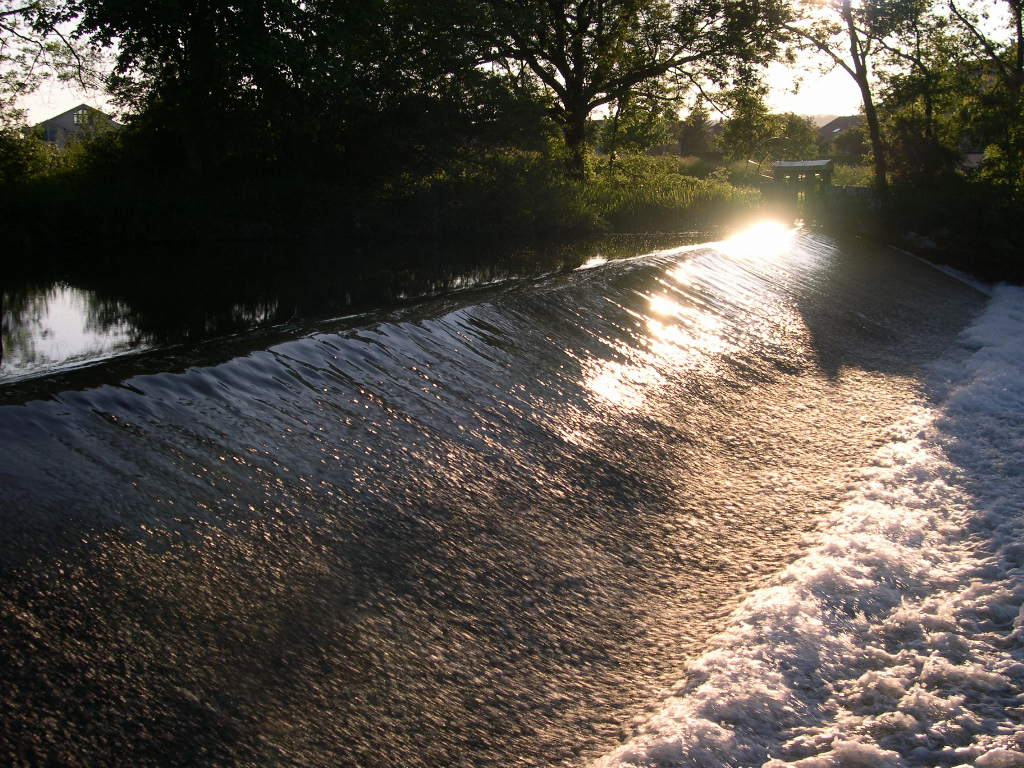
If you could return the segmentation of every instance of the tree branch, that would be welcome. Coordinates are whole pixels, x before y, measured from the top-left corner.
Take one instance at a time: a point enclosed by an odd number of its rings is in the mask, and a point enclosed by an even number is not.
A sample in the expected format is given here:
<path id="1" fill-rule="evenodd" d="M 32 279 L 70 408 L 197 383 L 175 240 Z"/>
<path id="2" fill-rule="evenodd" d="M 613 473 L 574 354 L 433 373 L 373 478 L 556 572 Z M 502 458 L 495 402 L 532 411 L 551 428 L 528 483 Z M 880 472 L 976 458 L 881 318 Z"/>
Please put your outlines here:
<path id="1" fill-rule="evenodd" d="M 1011 74 L 1007 69 L 1005 64 L 990 40 L 983 35 L 977 28 L 957 7 L 954 0 L 948 0 L 948 7 L 950 11 L 960 22 L 965 27 L 968 32 L 982 47 L 990 59 L 1000 71 L 1005 78 L 1010 78 Z"/>
<path id="2" fill-rule="evenodd" d="M 854 70 L 823 41 L 815 37 L 810 33 L 803 30 L 797 27 L 786 24 L 783 28 L 799 38 L 804 40 L 820 51 L 828 56 L 835 64 L 839 66 L 855 80 L 857 76 Z"/>

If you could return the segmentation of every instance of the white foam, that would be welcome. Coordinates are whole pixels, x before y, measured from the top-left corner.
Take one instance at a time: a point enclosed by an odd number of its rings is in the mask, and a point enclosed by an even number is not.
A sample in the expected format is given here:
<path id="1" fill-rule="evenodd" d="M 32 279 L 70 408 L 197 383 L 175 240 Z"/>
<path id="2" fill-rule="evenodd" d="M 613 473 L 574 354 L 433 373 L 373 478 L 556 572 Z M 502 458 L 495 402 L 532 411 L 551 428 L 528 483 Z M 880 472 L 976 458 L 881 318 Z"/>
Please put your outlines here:
<path id="1" fill-rule="evenodd" d="M 984 314 L 962 335 L 965 349 L 934 369 L 941 404 L 919 403 L 913 416 L 895 427 L 893 441 L 881 449 L 810 550 L 781 574 L 773 585 L 751 595 L 732 616 L 729 629 L 715 639 L 706 653 L 691 663 L 678 691 L 632 740 L 597 762 L 597 766 L 763 766 L 767 768 L 820 768 L 970 764 L 984 768 L 1024 768 L 1024 535 L 1024 289 L 998 286 Z"/>

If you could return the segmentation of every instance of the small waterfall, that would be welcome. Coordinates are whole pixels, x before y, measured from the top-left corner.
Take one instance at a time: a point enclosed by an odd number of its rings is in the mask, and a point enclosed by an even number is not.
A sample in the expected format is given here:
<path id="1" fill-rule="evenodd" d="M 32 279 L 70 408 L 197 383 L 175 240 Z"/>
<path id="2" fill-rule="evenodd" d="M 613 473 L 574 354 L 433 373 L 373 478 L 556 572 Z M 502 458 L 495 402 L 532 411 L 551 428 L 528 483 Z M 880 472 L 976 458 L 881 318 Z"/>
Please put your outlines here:
<path id="1" fill-rule="evenodd" d="M 577 765 L 625 741 L 744 594 L 787 564 L 889 427 L 923 392 L 920 366 L 942 352 L 983 302 L 975 292 L 922 265 L 865 247 L 847 248 L 811 232 L 761 229 L 730 240 L 587 264 L 588 268 L 441 296 L 372 316 L 330 322 L 255 349 L 224 345 L 170 367 L 0 408 L 0 524 L 0 646 L 5 657 L 0 757 L 62 764 L 450 766 Z"/>

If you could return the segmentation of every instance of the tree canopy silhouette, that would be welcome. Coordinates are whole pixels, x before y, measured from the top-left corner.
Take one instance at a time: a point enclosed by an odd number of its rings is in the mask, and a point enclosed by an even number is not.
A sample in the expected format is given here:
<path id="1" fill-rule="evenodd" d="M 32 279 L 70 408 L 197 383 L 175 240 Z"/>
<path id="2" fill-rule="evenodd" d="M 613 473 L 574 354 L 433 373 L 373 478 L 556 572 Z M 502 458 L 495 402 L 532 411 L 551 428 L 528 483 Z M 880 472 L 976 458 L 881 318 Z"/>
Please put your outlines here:
<path id="1" fill-rule="evenodd" d="M 647 81 L 668 76 L 682 82 L 720 81 L 739 66 L 764 61 L 776 51 L 781 23 L 787 18 L 788 4 L 774 0 L 762 2 L 677 0 L 487 0 L 494 55 L 510 67 L 520 66 L 529 70 L 553 96 L 551 115 L 563 134 L 569 155 L 568 163 L 572 176 L 584 177 L 584 146 L 586 121 L 594 110 L 613 101 L 626 100 L 632 91 Z"/>

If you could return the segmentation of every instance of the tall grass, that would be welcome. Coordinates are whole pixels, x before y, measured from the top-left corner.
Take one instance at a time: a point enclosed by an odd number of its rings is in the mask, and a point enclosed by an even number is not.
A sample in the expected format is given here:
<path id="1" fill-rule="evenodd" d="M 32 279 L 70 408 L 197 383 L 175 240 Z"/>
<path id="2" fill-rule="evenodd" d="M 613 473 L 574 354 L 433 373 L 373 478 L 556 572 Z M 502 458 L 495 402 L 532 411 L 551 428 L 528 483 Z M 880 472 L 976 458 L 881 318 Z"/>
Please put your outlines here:
<path id="1" fill-rule="evenodd" d="M 873 183 L 874 179 L 873 169 L 867 165 L 834 165 L 832 184 L 836 186 L 845 187 L 871 187 Z"/>
<path id="2" fill-rule="evenodd" d="M 585 207 L 610 228 L 617 231 L 678 231 L 690 229 L 709 229 L 745 215 L 762 203 L 761 191 L 753 187 L 738 187 L 716 177 L 698 178 L 687 173 L 691 165 L 685 159 L 673 156 L 626 155 L 600 170 L 582 192 Z"/>
<path id="3" fill-rule="evenodd" d="M 363 227 L 380 227 L 386 223 L 389 229 L 411 236 L 448 237 L 505 235 L 529 238 L 554 234 L 593 231 L 600 224 L 582 203 L 577 185 L 567 180 L 559 159 L 543 152 L 504 148 L 493 148 L 468 155 L 424 176 L 411 176 L 383 187 L 368 202 Z"/>

